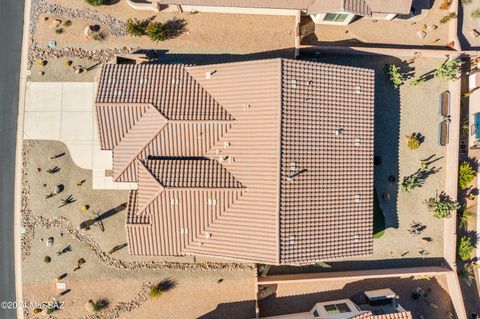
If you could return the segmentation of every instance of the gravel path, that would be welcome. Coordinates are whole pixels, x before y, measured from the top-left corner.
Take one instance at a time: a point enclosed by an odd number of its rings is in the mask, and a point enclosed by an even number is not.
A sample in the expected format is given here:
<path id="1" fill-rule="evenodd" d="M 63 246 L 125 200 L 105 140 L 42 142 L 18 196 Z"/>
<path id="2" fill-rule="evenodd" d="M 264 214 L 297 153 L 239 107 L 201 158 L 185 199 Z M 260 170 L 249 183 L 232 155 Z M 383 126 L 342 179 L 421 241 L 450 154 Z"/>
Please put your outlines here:
<path id="1" fill-rule="evenodd" d="M 111 34 L 116 37 L 125 36 L 125 23 L 109 15 L 106 15 L 99 13 L 93 9 L 92 10 L 84 9 L 72 9 L 63 7 L 56 4 L 52 4 L 45 0 L 32 0 L 29 33 L 32 38 L 35 33 L 40 15 L 47 12 L 54 15 L 69 18 L 82 18 L 89 19 L 97 23 L 102 23 L 109 26 Z"/>

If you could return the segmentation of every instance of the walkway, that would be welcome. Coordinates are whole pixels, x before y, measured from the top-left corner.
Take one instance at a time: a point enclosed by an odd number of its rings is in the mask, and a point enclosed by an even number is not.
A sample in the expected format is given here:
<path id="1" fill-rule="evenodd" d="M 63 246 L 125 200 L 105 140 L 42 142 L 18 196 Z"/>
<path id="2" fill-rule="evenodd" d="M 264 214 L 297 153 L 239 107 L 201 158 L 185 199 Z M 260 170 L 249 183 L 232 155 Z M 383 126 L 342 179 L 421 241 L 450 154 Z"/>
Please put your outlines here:
<path id="1" fill-rule="evenodd" d="M 106 175 L 106 171 L 112 169 L 112 151 L 101 151 L 99 143 L 94 108 L 94 96 L 95 86 L 93 82 L 27 82 L 25 109 L 24 139 L 57 140 L 66 144 L 76 165 L 82 168 L 92 170 L 93 189 L 129 189 L 136 188 L 136 183 L 113 183 L 112 177 Z"/>

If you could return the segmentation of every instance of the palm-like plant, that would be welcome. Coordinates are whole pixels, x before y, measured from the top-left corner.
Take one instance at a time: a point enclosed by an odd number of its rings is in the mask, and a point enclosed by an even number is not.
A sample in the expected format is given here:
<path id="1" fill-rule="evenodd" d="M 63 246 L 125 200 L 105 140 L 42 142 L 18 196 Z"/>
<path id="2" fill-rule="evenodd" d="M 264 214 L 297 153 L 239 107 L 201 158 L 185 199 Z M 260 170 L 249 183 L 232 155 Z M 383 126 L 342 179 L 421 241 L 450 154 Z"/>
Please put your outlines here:
<path id="1" fill-rule="evenodd" d="M 474 247 L 473 243 L 472 242 L 472 238 L 467 236 L 462 236 L 458 239 L 457 248 L 457 252 L 458 256 L 462 261 L 466 261 L 470 259 L 471 258 Z"/>

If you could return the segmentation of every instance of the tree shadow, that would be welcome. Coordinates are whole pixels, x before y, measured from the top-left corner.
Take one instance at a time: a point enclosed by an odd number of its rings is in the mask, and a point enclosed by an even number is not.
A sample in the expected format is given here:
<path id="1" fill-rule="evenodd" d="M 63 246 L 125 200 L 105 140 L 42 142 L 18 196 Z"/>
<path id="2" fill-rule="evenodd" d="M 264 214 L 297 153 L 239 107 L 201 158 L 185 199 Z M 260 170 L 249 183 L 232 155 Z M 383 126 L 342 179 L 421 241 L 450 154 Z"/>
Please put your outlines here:
<path id="1" fill-rule="evenodd" d="M 100 221 L 110 217 L 126 209 L 127 205 L 127 203 L 123 203 L 118 206 L 107 211 L 101 214 L 96 218 L 95 219 L 96 221 Z"/>
<path id="2" fill-rule="evenodd" d="M 167 38 L 170 39 L 176 38 L 182 34 L 187 31 L 186 26 L 187 24 L 185 19 L 181 18 L 173 18 L 164 23 L 164 27 L 166 28 L 167 32 Z"/>
<path id="3" fill-rule="evenodd" d="M 158 284 L 159 290 L 163 292 L 167 292 L 172 290 L 176 287 L 178 286 L 178 282 L 174 279 L 170 278 L 168 278 L 161 280 Z"/>

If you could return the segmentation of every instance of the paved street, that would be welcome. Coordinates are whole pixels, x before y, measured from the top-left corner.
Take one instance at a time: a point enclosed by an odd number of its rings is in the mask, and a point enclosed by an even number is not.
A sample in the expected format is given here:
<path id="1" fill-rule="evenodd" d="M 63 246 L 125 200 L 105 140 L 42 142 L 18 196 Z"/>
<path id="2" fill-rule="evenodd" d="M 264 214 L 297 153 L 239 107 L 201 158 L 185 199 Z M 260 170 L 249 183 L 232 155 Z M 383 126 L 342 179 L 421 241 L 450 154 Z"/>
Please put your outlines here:
<path id="1" fill-rule="evenodd" d="M 15 156 L 19 79 L 23 25 L 23 16 L 24 2 L 17 0 L 2 0 L 0 8 L 0 109 L 0 150 L 1 154 L 0 163 L 0 279 L 0 301 L 15 301 L 14 253 L 14 235 L 13 231 L 14 209 L 14 190 Z M 0 309 L 0 319 L 16 318 L 16 311 Z"/>

